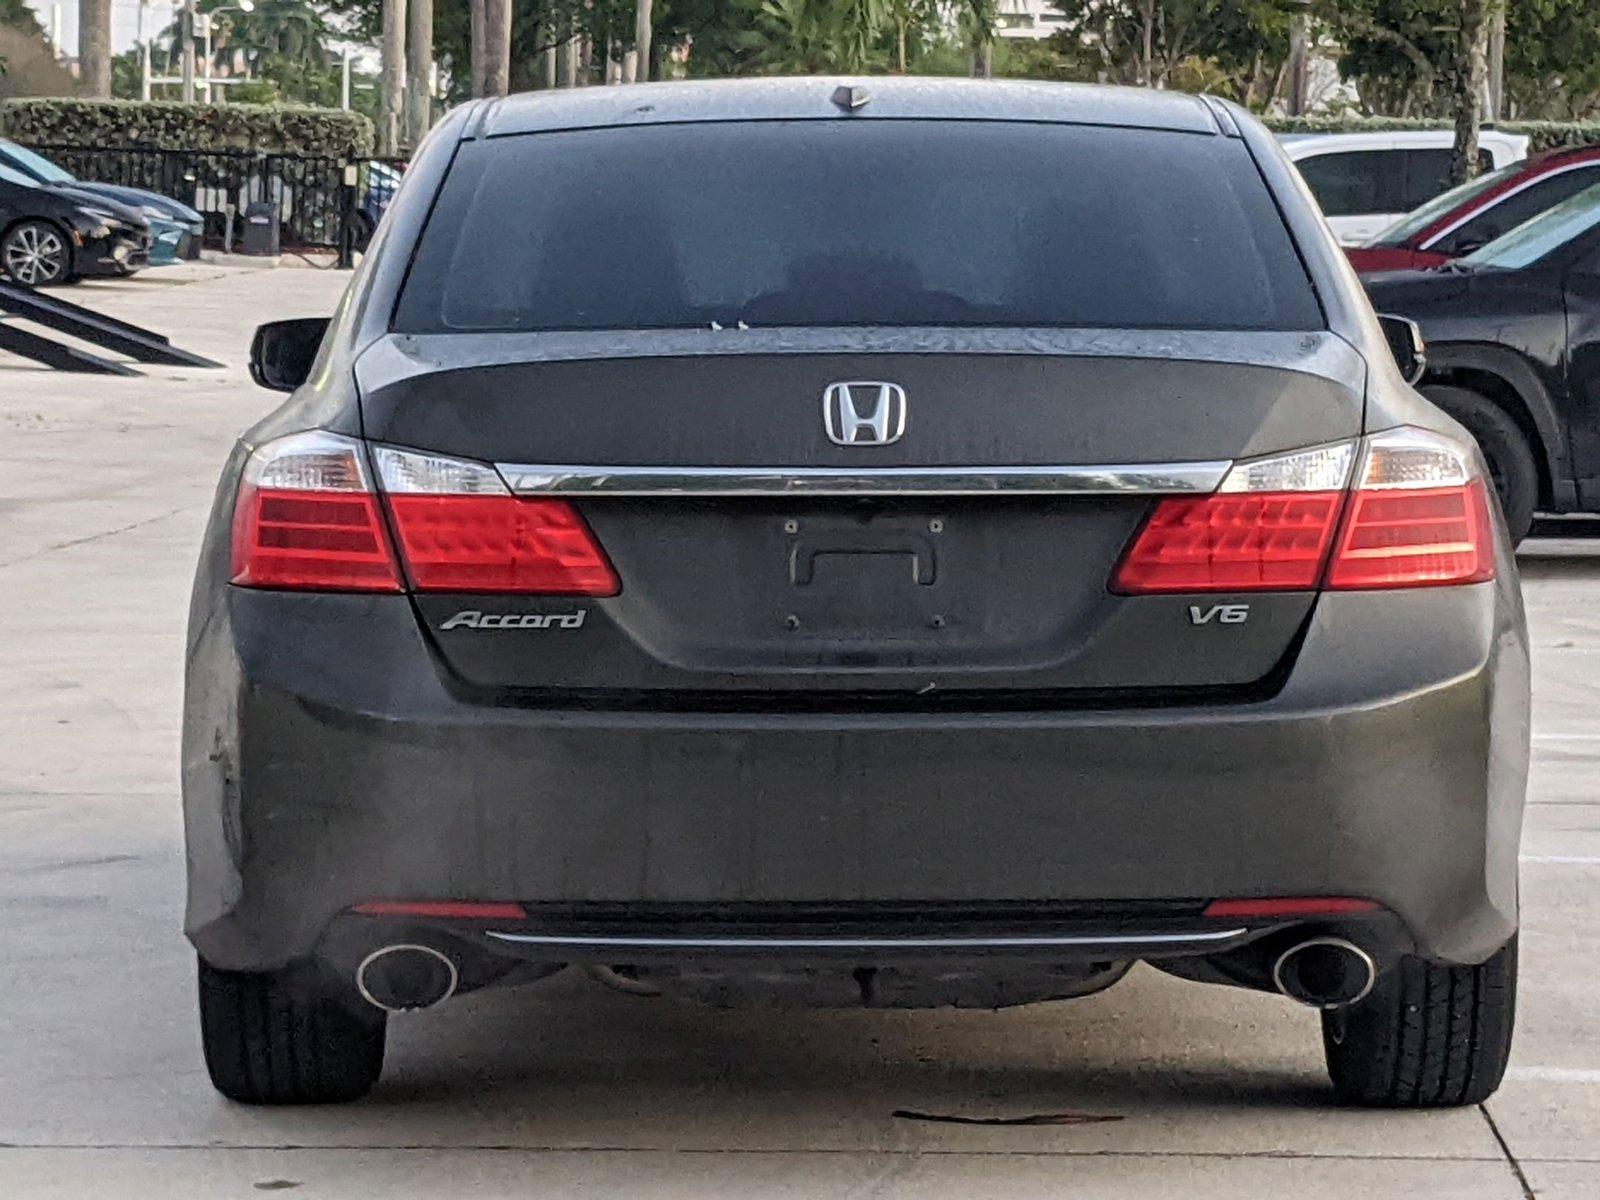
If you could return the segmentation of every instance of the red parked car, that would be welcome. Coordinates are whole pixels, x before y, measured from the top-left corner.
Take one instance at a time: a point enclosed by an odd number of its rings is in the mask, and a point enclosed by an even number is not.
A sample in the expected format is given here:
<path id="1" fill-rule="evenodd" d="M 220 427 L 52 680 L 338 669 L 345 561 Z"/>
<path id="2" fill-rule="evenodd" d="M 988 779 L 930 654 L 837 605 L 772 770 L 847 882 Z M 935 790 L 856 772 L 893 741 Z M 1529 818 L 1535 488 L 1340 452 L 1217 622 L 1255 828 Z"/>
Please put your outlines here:
<path id="1" fill-rule="evenodd" d="M 1432 268 L 1469 253 L 1577 193 L 1600 182 L 1600 146 L 1577 149 L 1554 151 L 1522 160 L 1453 188 L 1420 206 L 1365 245 L 1346 250 L 1358 272 Z"/>

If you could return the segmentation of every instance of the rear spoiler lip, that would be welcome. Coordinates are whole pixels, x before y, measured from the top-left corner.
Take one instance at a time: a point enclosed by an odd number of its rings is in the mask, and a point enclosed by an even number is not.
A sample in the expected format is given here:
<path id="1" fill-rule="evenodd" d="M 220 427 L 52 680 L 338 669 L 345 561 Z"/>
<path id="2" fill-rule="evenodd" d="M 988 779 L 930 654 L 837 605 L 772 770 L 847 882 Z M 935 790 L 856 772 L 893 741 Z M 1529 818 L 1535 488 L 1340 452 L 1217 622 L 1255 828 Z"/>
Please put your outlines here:
<path id="1" fill-rule="evenodd" d="M 1361 397 L 1367 388 L 1367 365 L 1358 347 L 1333 331 L 1207 331 L 1077 328 L 902 327 L 799 327 L 533 332 L 462 331 L 421 333 L 389 332 L 362 349 L 354 362 L 359 391 L 366 397 L 419 376 L 471 368 L 527 366 L 544 363 L 741 356 L 884 355 L 983 355 L 1025 357 L 1155 359 L 1279 370 L 1324 379 Z"/>

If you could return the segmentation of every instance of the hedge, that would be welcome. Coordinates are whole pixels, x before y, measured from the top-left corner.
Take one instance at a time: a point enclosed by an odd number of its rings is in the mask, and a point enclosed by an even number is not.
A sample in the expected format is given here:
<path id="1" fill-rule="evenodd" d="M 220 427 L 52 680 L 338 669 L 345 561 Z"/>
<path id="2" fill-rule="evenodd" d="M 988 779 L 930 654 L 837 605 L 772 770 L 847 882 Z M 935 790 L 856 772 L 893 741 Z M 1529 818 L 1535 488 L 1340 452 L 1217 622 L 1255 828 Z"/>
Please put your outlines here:
<path id="1" fill-rule="evenodd" d="M 1453 127 L 1452 123 L 1442 120 L 1413 120 L 1387 117 L 1325 116 L 1312 115 L 1303 117 L 1265 117 L 1263 122 L 1276 133 L 1346 133 L 1449 129 Z M 1530 149 L 1535 152 L 1546 150 L 1600 144 L 1600 122 L 1511 121 L 1496 123 L 1495 128 L 1510 133 L 1527 135 L 1530 139 Z"/>
<path id="2" fill-rule="evenodd" d="M 370 156 L 375 135 L 371 121 L 361 114 L 337 109 L 251 104 L 205 105 L 158 101 L 85 100 L 60 98 L 40 99 L 12 99 L 0 103 L 0 132 L 21 143 L 38 145 L 186 150 L 205 152 L 245 150 L 307 156 Z"/>

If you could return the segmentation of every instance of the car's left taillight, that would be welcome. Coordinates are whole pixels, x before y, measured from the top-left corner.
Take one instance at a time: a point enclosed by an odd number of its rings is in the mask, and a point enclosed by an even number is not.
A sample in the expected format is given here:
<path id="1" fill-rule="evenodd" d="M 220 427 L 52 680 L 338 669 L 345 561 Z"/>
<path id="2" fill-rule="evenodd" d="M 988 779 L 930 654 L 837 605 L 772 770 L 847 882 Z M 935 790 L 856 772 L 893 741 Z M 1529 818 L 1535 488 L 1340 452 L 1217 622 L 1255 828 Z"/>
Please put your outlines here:
<path id="1" fill-rule="evenodd" d="M 454 592 L 605 597 L 617 594 L 621 585 L 606 555 L 578 511 L 563 499 L 515 497 L 489 464 L 385 446 L 372 449 L 377 479 L 368 471 L 365 447 L 355 439 L 315 430 L 272 441 L 254 449 L 246 465 L 234 512 L 232 581 L 239 586 L 288 590 L 363 592 Z"/>
<path id="2" fill-rule="evenodd" d="M 561 499 L 515 497 L 496 471 L 489 464 L 380 445 L 373 450 L 375 466 L 393 524 L 407 580 L 416 592 L 455 592 L 608 597 L 620 592 L 619 580 L 598 540 L 573 505 Z"/>
<path id="3" fill-rule="evenodd" d="M 246 463 L 235 505 L 232 530 L 232 582 L 243 587 L 291 590 L 355 592 L 400 592 L 403 585 L 367 469 L 362 446 L 357 440 L 322 431 L 310 431 L 281 438 L 254 448 Z"/>

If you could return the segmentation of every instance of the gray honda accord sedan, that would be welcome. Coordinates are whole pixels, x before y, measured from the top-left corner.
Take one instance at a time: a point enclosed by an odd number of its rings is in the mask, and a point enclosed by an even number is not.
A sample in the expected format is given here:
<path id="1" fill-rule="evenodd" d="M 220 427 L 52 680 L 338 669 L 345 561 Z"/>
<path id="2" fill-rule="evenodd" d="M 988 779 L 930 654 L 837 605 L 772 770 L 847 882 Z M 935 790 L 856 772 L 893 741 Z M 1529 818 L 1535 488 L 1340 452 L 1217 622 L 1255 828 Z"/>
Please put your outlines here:
<path id="1" fill-rule="evenodd" d="M 1294 170 L 1262 127 L 1233 104 L 1169 93 L 1049 84 L 806 79 L 601 88 L 466 104 L 422 146 L 336 314 L 263 326 L 251 353 L 255 379 L 293 395 L 242 437 L 222 477 L 195 581 L 188 645 L 183 777 L 201 1034 L 215 1087 L 241 1102 L 306 1103 L 359 1097 L 380 1076 L 387 1014 L 570 970 L 627 993 L 723 1004 L 989 1008 L 1080 997 L 1114 984 L 1138 960 L 1198 982 L 1276 992 L 1319 1011 L 1334 1094 L 1357 1103 L 1428 1108 L 1481 1101 L 1499 1085 L 1512 1036 L 1516 965 L 1518 843 L 1528 758 L 1528 652 L 1514 563 L 1480 456 L 1463 430 L 1409 387 L 1421 348 L 1373 312 Z"/>

